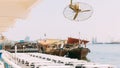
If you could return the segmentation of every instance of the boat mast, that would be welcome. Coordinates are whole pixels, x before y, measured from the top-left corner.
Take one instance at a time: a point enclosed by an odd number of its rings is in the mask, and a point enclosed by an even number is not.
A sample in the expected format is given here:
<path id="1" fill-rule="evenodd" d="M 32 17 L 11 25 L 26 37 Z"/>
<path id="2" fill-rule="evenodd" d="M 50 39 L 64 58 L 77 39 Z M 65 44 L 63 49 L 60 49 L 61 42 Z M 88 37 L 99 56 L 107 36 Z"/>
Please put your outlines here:
<path id="1" fill-rule="evenodd" d="M 46 34 L 45 32 L 44 37 L 44 41 L 46 42 L 47 41 Z"/>
<path id="2" fill-rule="evenodd" d="M 80 35 L 80 31 L 79 33 L 79 42 L 78 46 L 80 49 L 81 45 L 80 42 L 81 44 Z"/>

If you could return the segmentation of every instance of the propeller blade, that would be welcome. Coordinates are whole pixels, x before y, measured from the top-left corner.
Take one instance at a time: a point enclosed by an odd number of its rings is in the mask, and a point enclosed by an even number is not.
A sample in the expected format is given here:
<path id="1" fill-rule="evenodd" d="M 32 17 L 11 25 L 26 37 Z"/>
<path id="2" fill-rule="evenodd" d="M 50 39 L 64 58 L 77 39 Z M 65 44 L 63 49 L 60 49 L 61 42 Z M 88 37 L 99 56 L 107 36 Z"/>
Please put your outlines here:
<path id="1" fill-rule="evenodd" d="M 70 1 L 70 5 L 72 5 L 72 0 Z"/>
<path id="2" fill-rule="evenodd" d="M 74 21 L 77 17 L 79 12 L 76 12 L 76 13 L 73 19 Z"/>
<path id="3" fill-rule="evenodd" d="M 76 3 L 75 5 L 75 9 L 78 10 L 79 10 L 79 3 Z"/>
<path id="4" fill-rule="evenodd" d="M 88 12 L 92 10 L 82 10 L 84 11 L 80 11 L 83 12 Z"/>
<path id="5" fill-rule="evenodd" d="M 74 7 L 75 6 L 71 5 L 68 7 L 73 10 L 74 11 L 75 11 Z"/>
<path id="6" fill-rule="evenodd" d="M 73 10 L 74 12 L 75 10 L 75 5 L 72 4 L 72 0 L 70 0 L 70 3 L 69 8 Z"/>

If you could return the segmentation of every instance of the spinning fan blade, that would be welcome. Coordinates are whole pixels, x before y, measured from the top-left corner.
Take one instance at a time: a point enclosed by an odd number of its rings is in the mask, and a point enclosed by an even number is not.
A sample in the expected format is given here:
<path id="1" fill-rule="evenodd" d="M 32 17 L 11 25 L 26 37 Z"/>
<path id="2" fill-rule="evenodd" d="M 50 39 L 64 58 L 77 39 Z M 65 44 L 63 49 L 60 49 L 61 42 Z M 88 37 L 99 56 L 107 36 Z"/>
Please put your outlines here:
<path id="1" fill-rule="evenodd" d="M 65 8 L 63 12 L 63 13 L 66 19 L 67 18 L 70 20 L 78 21 L 82 21 L 87 20 L 90 16 L 91 18 L 92 13 L 93 15 L 93 10 L 91 6 L 85 3 L 79 2 L 74 2 L 76 3 L 71 2 L 74 0 L 70 0 L 69 5 L 68 4 L 66 8 L 65 6 Z"/>
<path id="2" fill-rule="evenodd" d="M 74 21 L 77 17 L 79 12 L 76 12 L 76 13 L 73 19 Z"/>
<path id="3" fill-rule="evenodd" d="M 70 0 L 70 3 L 69 8 L 73 10 L 74 12 L 75 10 L 74 6 L 75 7 L 72 3 L 72 0 Z"/>
<path id="4" fill-rule="evenodd" d="M 84 11 L 80 11 L 83 12 L 88 12 L 92 10 L 82 10 Z"/>
<path id="5" fill-rule="evenodd" d="M 75 11 L 74 7 L 75 6 L 71 5 L 68 7 L 73 10 L 74 11 Z"/>
<path id="6" fill-rule="evenodd" d="M 72 5 L 72 0 L 70 1 L 70 5 Z"/>
<path id="7" fill-rule="evenodd" d="M 75 5 L 75 9 L 78 10 L 79 10 L 79 3 L 76 3 Z"/>

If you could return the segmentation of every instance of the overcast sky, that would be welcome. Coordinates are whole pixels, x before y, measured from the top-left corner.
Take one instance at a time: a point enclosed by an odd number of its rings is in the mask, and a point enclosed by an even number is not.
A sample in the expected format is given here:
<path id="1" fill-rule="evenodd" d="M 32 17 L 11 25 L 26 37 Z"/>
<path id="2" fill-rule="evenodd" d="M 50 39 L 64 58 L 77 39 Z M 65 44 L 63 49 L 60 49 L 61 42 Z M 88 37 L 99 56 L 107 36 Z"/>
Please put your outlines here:
<path id="1" fill-rule="evenodd" d="M 8 39 L 18 40 L 23 39 L 27 36 L 30 36 L 33 40 L 35 39 L 44 38 L 44 34 L 46 33 L 46 37 L 49 38 L 63 39 L 67 39 L 67 37 L 73 37 L 77 38 L 81 37 L 83 39 L 87 39 L 89 40 L 94 37 L 98 37 L 100 39 L 105 40 L 110 39 L 120 40 L 120 6 L 120 0 L 73 0 L 73 2 L 83 2 L 88 4 L 91 5 L 94 11 L 92 17 L 91 16 L 88 20 L 76 22 L 66 19 L 63 14 L 63 11 L 66 6 L 68 6 L 70 0 L 42 0 L 42 1 L 32 8 L 32 9 L 28 15 L 29 16 L 25 19 L 20 20 L 20 19 L 17 20 L 15 25 L 3 34 L 6 35 Z M 79 33 L 80 31 L 80 35 L 79 37 Z"/>

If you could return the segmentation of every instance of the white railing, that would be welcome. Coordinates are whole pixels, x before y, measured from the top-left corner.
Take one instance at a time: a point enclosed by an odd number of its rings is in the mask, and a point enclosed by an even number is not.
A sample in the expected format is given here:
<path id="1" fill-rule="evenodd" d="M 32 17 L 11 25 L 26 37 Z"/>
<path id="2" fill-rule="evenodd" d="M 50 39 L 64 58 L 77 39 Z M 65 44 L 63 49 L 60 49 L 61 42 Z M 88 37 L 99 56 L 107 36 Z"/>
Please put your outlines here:
<path id="1" fill-rule="evenodd" d="M 34 66 L 34 68 L 58 68 L 56 67 L 63 68 L 78 68 L 76 67 L 81 68 L 79 67 L 84 68 L 116 68 L 115 66 L 107 64 L 101 64 L 97 63 L 89 62 L 82 60 L 73 59 L 59 56 L 52 55 L 40 53 L 17 53 L 15 56 L 15 53 L 11 53 L 6 51 L 3 53 L 3 57 L 12 67 L 13 65 L 13 68 L 15 68 L 15 65 L 16 66 L 16 67 L 16 68 L 18 68 L 20 68 L 19 66 L 17 67 L 17 66 L 17 64 L 15 64 L 15 61 L 12 61 L 13 59 L 20 63 L 25 64 L 23 65 Z"/>
<path id="2" fill-rule="evenodd" d="M 16 64 L 14 60 L 16 59 L 12 56 L 12 54 L 6 51 L 3 51 L 2 54 L 2 59 L 9 65 L 13 68 L 22 68 Z"/>
<path id="3" fill-rule="evenodd" d="M 39 53 L 28 53 L 30 56 L 37 57 L 41 59 L 41 58 L 45 60 L 46 60 L 50 59 L 48 60 L 53 61 L 53 59 L 56 63 L 60 63 L 59 62 L 65 65 L 70 65 L 71 66 L 72 64 L 73 68 L 78 67 L 82 66 L 80 67 L 90 68 L 117 68 L 113 65 L 107 64 L 103 64 L 97 63 L 89 62 L 82 60 L 73 59 L 59 56 L 52 55 Z"/>

